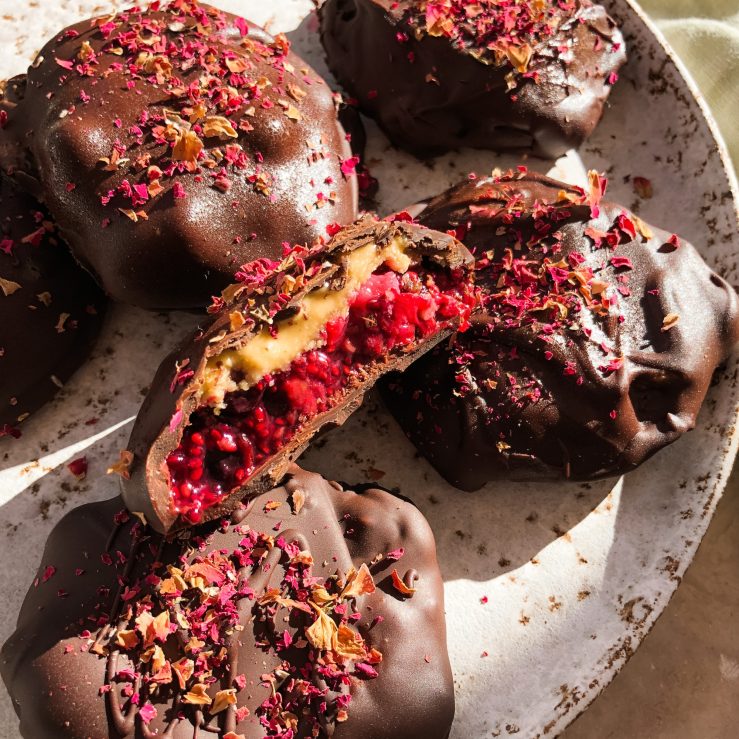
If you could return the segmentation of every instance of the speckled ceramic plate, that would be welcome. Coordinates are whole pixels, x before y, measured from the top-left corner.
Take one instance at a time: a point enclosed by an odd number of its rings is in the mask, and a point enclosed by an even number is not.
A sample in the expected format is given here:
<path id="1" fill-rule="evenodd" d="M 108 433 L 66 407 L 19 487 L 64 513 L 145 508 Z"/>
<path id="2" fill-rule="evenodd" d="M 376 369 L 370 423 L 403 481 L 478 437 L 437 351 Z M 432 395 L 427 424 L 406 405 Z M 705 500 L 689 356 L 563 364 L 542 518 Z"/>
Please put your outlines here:
<path id="1" fill-rule="evenodd" d="M 435 529 L 445 583 L 450 650 L 456 678 L 457 712 L 452 736 L 459 739 L 516 734 L 520 737 L 554 736 L 586 708 L 626 662 L 669 601 L 706 530 L 737 450 L 737 361 L 735 357 L 709 395 L 696 430 L 627 477 L 594 485 L 492 485 L 474 496 L 450 489 L 415 452 L 374 398 L 345 427 L 326 436 L 302 460 L 310 468 L 347 481 L 374 479 L 413 498 Z M 4 533 L 0 545 L 0 641 L 7 637 L 51 526 L 74 505 L 115 495 L 117 486 L 104 470 L 124 446 L 145 388 L 164 353 L 193 323 L 192 316 L 151 314 L 119 306 L 113 310 L 94 358 L 72 380 L 57 400 L 27 424 L 20 442 L 0 441 L 0 523 Z M 709 262 L 733 283 L 739 282 L 735 192 L 724 149 L 693 84 L 638 9 L 624 0 L 606 3 L 624 28 L 631 54 L 600 127 L 587 146 L 555 163 L 530 161 L 528 166 L 552 171 L 564 179 L 579 181 L 588 167 L 608 172 L 611 197 L 631 206 L 642 218 L 684 235 L 700 249 Z M 381 206 L 386 213 L 438 191 L 473 169 L 480 172 L 518 162 L 486 152 L 462 152 L 425 165 L 392 149 L 370 124 L 370 164 L 382 183 Z M 121 5 L 83 0 L 19 3 L 15 0 L 0 0 L 0 75 L 18 74 L 47 37 L 68 23 Z M 325 74 L 309 0 L 214 0 L 215 4 L 289 33 L 299 51 Z M 15 716 L 4 690 L 0 703 L 0 732 L 5 739 L 17 736 Z M 87 479 L 78 483 L 65 464 L 84 453 L 90 462 Z M 653 183 L 653 198 L 641 200 L 631 185 L 634 176 L 646 177 Z"/>

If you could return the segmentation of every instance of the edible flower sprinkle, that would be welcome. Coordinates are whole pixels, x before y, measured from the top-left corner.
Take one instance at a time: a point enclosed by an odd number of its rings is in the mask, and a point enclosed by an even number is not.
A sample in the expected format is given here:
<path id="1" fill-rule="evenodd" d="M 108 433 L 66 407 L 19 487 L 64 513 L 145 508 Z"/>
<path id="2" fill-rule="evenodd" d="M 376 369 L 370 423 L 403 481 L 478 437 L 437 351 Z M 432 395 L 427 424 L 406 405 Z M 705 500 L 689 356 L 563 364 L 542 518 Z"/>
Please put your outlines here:
<path id="1" fill-rule="evenodd" d="M 116 525 L 129 527 L 133 548 L 128 555 L 113 549 L 102 556 L 103 565 L 115 568 L 120 588 L 110 613 L 111 590 L 99 588 L 100 601 L 87 621 L 96 627 L 81 632 L 82 649 L 108 659 L 107 681 L 98 691 L 125 715 L 133 710 L 145 727 L 158 716 L 163 697 L 172 696 L 174 715 L 184 716 L 195 710 L 211 721 L 223 712 L 230 712 L 238 725 L 250 712 L 239 703 L 248 681 L 232 661 L 233 644 L 247 640 L 245 624 L 251 624 L 255 648 L 265 653 L 277 666 L 260 676 L 268 695 L 255 711 L 266 737 L 286 739 L 295 735 L 298 718 L 313 737 L 325 736 L 326 723 L 348 720 L 353 681 L 377 679 L 381 674 L 382 653 L 364 640 L 356 626 L 362 617 L 358 603 L 377 589 L 367 563 L 325 578 L 314 575 L 311 552 L 300 548 L 300 540 L 254 531 L 247 524 L 221 520 L 220 531 L 228 531 L 239 540 L 235 548 L 211 550 L 208 538 L 194 534 L 176 558 L 164 556 L 164 549 L 172 546 L 123 511 L 115 516 Z M 384 559 L 394 562 L 403 554 L 399 550 L 375 557 L 371 566 Z M 51 579 L 56 569 L 48 566 L 43 581 Z M 75 651 L 66 645 L 64 655 Z"/>

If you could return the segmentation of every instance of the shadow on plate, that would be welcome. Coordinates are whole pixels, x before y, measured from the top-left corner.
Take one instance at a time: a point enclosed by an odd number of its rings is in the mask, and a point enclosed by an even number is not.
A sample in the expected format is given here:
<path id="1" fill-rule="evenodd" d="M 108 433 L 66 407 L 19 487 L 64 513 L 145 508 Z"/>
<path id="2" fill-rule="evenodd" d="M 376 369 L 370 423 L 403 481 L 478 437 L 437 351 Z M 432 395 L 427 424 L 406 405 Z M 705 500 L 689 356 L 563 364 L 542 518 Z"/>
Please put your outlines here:
<path id="1" fill-rule="evenodd" d="M 601 502 L 613 485 L 613 480 L 588 484 L 566 483 L 533 484 L 529 483 L 491 484 L 476 493 L 462 492 L 447 484 L 415 450 L 376 396 L 371 394 L 361 409 L 341 428 L 328 433 L 313 444 L 299 462 L 310 469 L 351 484 L 374 481 L 381 486 L 411 499 L 427 517 L 434 531 L 444 580 L 469 579 L 487 581 L 529 562 L 542 549 L 573 527 Z"/>

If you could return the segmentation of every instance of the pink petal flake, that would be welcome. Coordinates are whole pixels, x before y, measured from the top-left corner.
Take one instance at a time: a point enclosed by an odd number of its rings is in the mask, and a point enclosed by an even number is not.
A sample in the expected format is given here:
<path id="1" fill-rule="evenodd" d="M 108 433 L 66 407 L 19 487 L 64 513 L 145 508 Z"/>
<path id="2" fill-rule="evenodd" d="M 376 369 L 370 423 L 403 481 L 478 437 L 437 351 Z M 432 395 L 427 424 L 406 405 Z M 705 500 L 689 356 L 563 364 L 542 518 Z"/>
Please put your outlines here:
<path id="1" fill-rule="evenodd" d="M 234 24 L 239 31 L 242 37 L 248 36 L 249 32 L 249 28 L 246 20 L 240 17 L 234 19 Z"/>
<path id="2" fill-rule="evenodd" d="M 609 259 L 611 265 L 615 268 L 620 268 L 633 269 L 633 265 L 631 261 L 628 257 L 622 256 L 614 256 Z"/>
<path id="3" fill-rule="evenodd" d="M 379 674 L 375 668 L 368 664 L 359 662 L 355 664 L 355 671 L 362 677 L 372 679 L 376 678 Z"/>
<path id="4" fill-rule="evenodd" d="M 143 722 L 146 724 L 150 723 L 157 715 L 157 710 L 152 704 L 147 702 L 146 704 L 142 706 L 139 710 L 139 714 Z"/>
<path id="5" fill-rule="evenodd" d="M 341 161 L 341 170 L 343 174 L 347 177 L 351 176 L 356 174 L 356 168 L 360 161 L 359 157 L 354 156 Z"/>
<path id="6" fill-rule="evenodd" d="M 679 238 L 676 234 L 672 233 L 668 239 L 667 243 L 676 249 L 680 247 L 681 243 Z"/>
<path id="7" fill-rule="evenodd" d="M 71 473 L 79 480 L 85 479 L 88 469 L 88 463 L 86 457 L 81 457 L 70 462 L 67 466 Z"/>
<path id="8" fill-rule="evenodd" d="M 170 420 L 169 427 L 170 432 L 173 434 L 181 422 L 183 417 L 182 409 L 178 409 L 173 415 Z"/>

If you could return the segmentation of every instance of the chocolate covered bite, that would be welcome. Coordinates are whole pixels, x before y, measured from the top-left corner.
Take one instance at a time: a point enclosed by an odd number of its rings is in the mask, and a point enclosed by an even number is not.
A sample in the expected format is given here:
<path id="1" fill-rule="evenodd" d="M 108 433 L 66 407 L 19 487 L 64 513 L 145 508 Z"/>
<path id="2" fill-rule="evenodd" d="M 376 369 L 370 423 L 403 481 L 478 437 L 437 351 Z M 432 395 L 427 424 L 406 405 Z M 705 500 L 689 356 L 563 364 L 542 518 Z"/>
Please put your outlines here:
<path id="1" fill-rule="evenodd" d="M 2 674 L 20 719 L 21 735 L 30 739 L 169 736 L 179 739 L 216 735 L 225 739 L 273 737 L 446 738 L 454 713 L 454 691 L 446 647 L 442 586 L 432 532 L 415 506 L 387 492 L 366 486 L 353 491 L 294 467 L 282 485 L 236 510 L 231 517 L 166 540 L 123 510 L 120 498 L 75 509 L 51 533 L 35 583 L 22 606 L 16 631 L 3 647 Z"/>
<path id="2" fill-rule="evenodd" d="M 310 250 L 294 250 L 283 263 L 255 263 L 239 276 L 241 281 L 225 292 L 213 323 L 163 362 L 135 423 L 124 462 L 123 498 L 130 510 L 141 514 L 160 532 L 219 516 L 244 497 L 268 490 L 282 477 L 288 465 L 324 425 L 340 425 L 361 403 L 364 394 L 384 372 L 404 367 L 452 331 L 465 326 L 475 303 L 469 252 L 453 237 L 403 222 L 380 222 L 367 218 L 338 232 L 328 243 Z"/>
<path id="3" fill-rule="evenodd" d="M 573 478 L 583 480 L 628 472 L 693 427 L 716 368 L 734 347 L 739 331 L 736 291 L 708 267 L 693 246 L 676 236 L 648 225 L 621 206 L 601 200 L 606 182 L 593 172 L 587 192 L 531 172 L 466 182 L 420 206 L 419 221 L 433 228 L 450 229 L 476 254 L 477 278 L 484 294 L 485 310 L 474 319 L 474 326 L 451 346 L 440 346 L 414 364 L 403 375 L 390 377 L 383 391 L 390 408 L 416 447 L 452 485 L 472 491 L 495 479 Z"/>
<path id="4" fill-rule="evenodd" d="M 456 0 L 442 2 L 419 0 L 325 0 L 318 3 L 322 39 L 330 67 L 339 82 L 358 100 L 363 111 L 375 118 L 393 143 L 420 156 L 435 155 L 462 146 L 501 150 L 526 150 L 552 159 L 581 144 L 592 132 L 601 117 L 605 102 L 626 55 L 622 35 L 603 7 L 585 0 L 562 2 L 531 0 L 483 0 L 473 3 Z"/>
<path id="5" fill-rule="evenodd" d="M 17 149 L 2 165 L 45 202 L 79 261 L 90 270 L 112 298 L 153 309 L 203 307 L 231 281 L 238 266 L 259 257 L 280 258 L 283 242 L 310 243 L 331 224 L 352 222 L 356 217 L 357 187 L 349 144 L 337 117 L 333 94 L 321 77 L 293 52 L 285 35 L 273 36 L 252 23 L 193 0 L 175 0 L 81 22 L 61 32 L 46 44 L 24 77 L 13 80 L 13 96 L 0 112 L 7 133 L 15 137 Z"/>
<path id="6" fill-rule="evenodd" d="M 104 297 L 88 274 L 75 263 L 58 234 L 47 212 L 32 198 L 18 191 L 7 179 L 0 177 L 0 324 L 0 436 L 20 437 L 20 425 L 30 415 L 51 399 L 86 359 L 102 324 L 105 305 Z"/>

